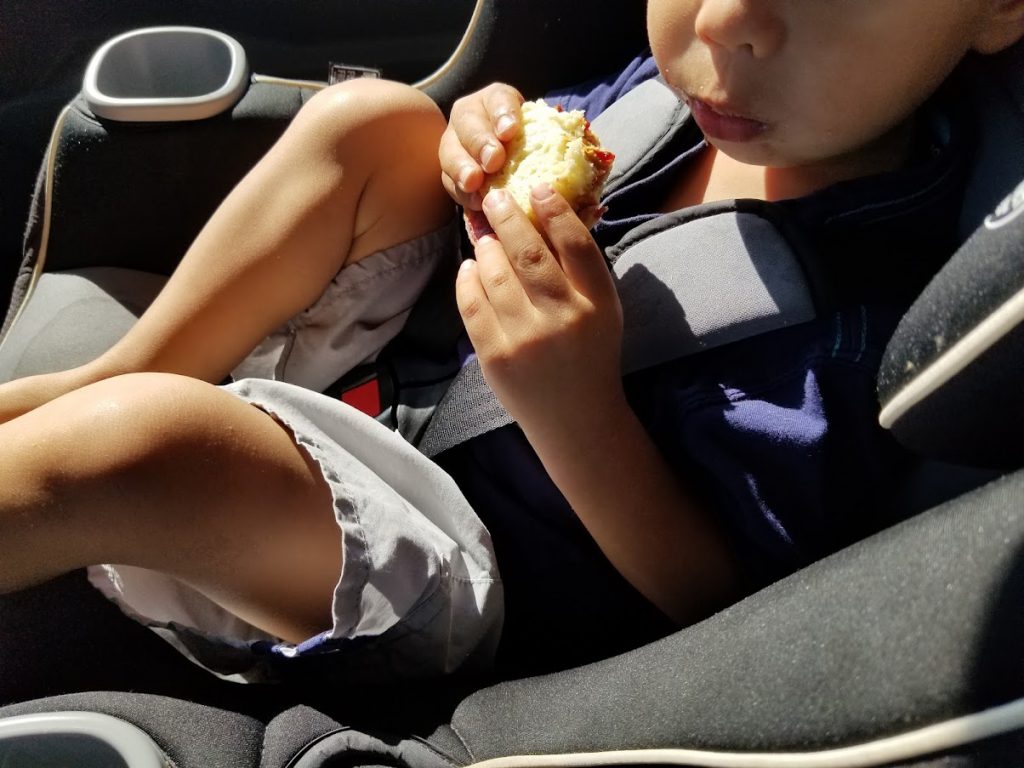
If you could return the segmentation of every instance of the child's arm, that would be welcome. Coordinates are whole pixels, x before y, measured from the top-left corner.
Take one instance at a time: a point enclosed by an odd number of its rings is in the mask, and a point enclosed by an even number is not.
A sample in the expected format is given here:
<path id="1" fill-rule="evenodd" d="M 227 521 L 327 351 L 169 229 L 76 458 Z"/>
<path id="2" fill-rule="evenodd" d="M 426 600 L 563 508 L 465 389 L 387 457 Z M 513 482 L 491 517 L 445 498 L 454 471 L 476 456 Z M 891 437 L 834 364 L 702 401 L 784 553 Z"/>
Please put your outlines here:
<path id="1" fill-rule="evenodd" d="M 625 578 L 668 615 L 681 622 L 694 621 L 734 593 L 737 577 L 734 559 L 706 509 L 675 478 L 626 402 L 620 373 L 621 311 L 612 280 L 599 250 L 582 223 L 557 194 L 539 198 L 535 190 L 533 204 L 543 236 L 505 194 L 490 194 L 483 207 L 498 237 L 485 237 L 477 246 L 477 261 L 464 263 L 457 284 L 459 306 L 488 383 L 520 425 L 547 470 L 604 553 Z"/>

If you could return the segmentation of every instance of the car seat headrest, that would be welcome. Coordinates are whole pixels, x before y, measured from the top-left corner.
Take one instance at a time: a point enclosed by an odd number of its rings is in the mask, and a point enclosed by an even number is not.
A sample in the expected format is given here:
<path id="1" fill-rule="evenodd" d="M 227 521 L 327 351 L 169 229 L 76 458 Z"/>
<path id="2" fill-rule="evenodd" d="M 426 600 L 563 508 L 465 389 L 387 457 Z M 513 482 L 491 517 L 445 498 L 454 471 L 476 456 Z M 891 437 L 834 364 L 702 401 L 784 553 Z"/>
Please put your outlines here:
<path id="1" fill-rule="evenodd" d="M 1024 244 L 1024 182 L 992 214 L 937 275 L 904 317 L 888 345 L 879 374 L 879 392 L 883 407 L 880 420 L 904 445 L 926 456 L 968 465 L 1007 468 L 1024 466 Z"/>

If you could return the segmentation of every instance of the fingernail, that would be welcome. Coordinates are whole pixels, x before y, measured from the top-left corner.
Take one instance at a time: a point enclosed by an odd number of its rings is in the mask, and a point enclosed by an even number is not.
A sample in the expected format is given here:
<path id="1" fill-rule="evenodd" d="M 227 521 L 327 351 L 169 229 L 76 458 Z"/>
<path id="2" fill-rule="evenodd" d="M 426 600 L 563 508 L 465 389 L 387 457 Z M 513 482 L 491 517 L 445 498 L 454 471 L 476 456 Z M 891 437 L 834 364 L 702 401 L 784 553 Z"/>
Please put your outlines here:
<path id="1" fill-rule="evenodd" d="M 458 174 L 457 183 L 462 191 L 467 191 L 466 186 L 470 177 L 475 169 L 473 166 L 467 165 L 463 165 Z"/>
<path id="2" fill-rule="evenodd" d="M 490 165 L 491 161 L 495 156 L 498 151 L 498 147 L 493 144 L 488 143 L 481 152 L 481 162 L 485 169 Z"/>
<path id="3" fill-rule="evenodd" d="M 510 114 L 506 113 L 497 118 L 495 125 L 495 129 L 498 134 L 502 134 L 512 127 L 516 123 L 515 118 Z"/>
<path id="4" fill-rule="evenodd" d="M 483 206 L 488 209 L 493 210 L 498 210 L 508 204 L 508 193 L 503 189 L 491 189 L 483 199 Z"/>
<path id="5" fill-rule="evenodd" d="M 552 186 L 546 182 L 544 183 L 539 183 L 532 188 L 531 193 L 534 199 L 538 201 L 544 201 L 549 199 L 554 196 L 555 192 Z"/>

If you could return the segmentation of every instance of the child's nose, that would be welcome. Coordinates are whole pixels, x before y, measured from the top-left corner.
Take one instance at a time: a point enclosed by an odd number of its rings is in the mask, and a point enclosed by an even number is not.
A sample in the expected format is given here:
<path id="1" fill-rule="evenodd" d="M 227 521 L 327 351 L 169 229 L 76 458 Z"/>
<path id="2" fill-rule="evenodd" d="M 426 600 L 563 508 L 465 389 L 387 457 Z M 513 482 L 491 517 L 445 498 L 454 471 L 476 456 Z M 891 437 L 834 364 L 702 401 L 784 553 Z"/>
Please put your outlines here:
<path id="1" fill-rule="evenodd" d="M 698 37 L 707 44 L 720 47 L 732 52 L 746 50 L 755 58 L 766 58 L 777 52 L 785 40 L 785 25 L 778 12 L 771 7 L 773 0 L 703 0 L 695 20 L 695 31 Z"/>

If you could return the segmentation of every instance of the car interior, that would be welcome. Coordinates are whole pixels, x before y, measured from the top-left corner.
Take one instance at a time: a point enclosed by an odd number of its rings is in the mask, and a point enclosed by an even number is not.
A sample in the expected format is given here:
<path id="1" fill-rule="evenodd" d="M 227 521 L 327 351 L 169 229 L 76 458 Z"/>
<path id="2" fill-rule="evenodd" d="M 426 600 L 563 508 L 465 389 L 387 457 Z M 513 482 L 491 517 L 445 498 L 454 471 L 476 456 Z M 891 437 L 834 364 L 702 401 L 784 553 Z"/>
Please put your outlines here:
<path id="1" fill-rule="evenodd" d="M 959 225 L 963 243 L 906 314 L 888 346 L 878 379 L 879 419 L 918 460 L 898 499 L 906 520 L 813 564 L 658 642 L 584 666 L 521 679 L 433 679 L 383 685 L 322 686 L 313 675 L 286 685 L 243 684 L 212 676 L 123 614 L 76 573 L 0 599 L 0 766 L 246 767 L 389 766 L 414 768 L 663 765 L 732 768 L 948 768 L 1019 765 L 1024 751 L 1024 286 L 1024 44 L 964 66 L 978 141 Z M 0 278 L 9 299 L 0 337 L 0 381 L 70 367 L 95 357 L 119 338 L 145 309 L 216 205 L 274 141 L 306 99 L 325 85 L 332 63 L 354 77 L 370 69 L 418 86 L 447 112 L 458 96 L 497 80 L 513 83 L 529 97 L 615 71 L 645 48 L 644 4 L 614 0 L 587 14 L 564 0 L 453 0 L 428 4 L 405 0 L 281 3 L 263 0 L 113 6 L 93 0 L 70 0 L 44 12 L 30 0 L 12 0 L 0 9 Z M 449 346 L 458 326 L 444 297 L 451 273 L 441 273 L 395 346 L 428 357 Z"/>

